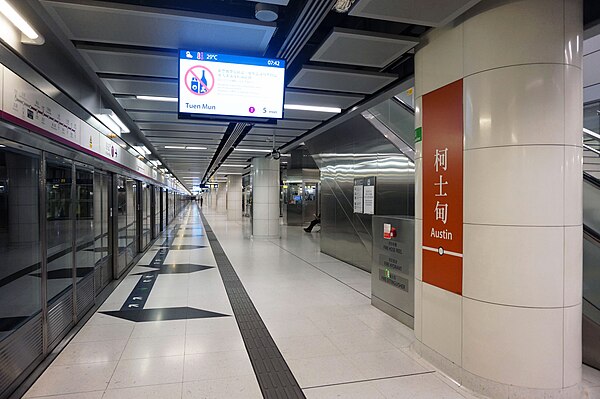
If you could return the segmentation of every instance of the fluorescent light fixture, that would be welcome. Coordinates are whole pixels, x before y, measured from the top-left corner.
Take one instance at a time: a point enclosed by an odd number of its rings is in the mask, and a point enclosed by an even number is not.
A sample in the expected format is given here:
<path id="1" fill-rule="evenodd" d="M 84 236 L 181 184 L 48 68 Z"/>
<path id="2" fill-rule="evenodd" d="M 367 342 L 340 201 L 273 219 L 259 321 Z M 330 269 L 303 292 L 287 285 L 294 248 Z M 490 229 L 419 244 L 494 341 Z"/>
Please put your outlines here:
<path id="1" fill-rule="evenodd" d="M 4 148 L 7 146 L 0 144 L 0 148 Z"/>
<path id="2" fill-rule="evenodd" d="M 40 36 L 24 18 L 5 0 L 0 0 L 0 12 L 17 28 L 29 39 L 32 41 L 38 41 L 40 38 Z"/>
<path id="3" fill-rule="evenodd" d="M 98 114 L 100 115 L 96 115 L 101 122 L 112 132 L 118 136 L 122 135 L 121 134 L 121 130 L 119 126 L 106 114 Z"/>
<path id="4" fill-rule="evenodd" d="M 273 150 L 264 149 L 260 149 L 242 148 L 234 148 L 234 151 L 247 152 L 252 152 L 267 153 L 271 153 L 272 151 Z"/>
<path id="5" fill-rule="evenodd" d="M 135 156 L 137 156 L 140 154 L 133 148 L 129 148 L 127 151 L 131 154 Z"/>
<path id="6" fill-rule="evenodd" d="M 248 165 L 240 165 L 226 164 L 222 164 L 221 167 L 237 167 L 244 168 Z"/>
<path id="7" fill-rule="evenodd" d="M 157 101 L 162 102 L 178 102 L 178 98 L 174 97 L 156 96 L 137 95 L 136 98 L 139 100 Z"/>
<path id="8" fill-rule="evenodd" d="M 157 166 L 162 165 L 161 161 L 159 160 L 152 160 L 150 161 L 154 166 L 159 167 Z"/>
<path id="9" fill-rule="evenodd" d="M 241 173 L 237 172 L 218 172 L 215 174 L 220 175 L 241 175 Z"/>
<path id="10" fill-rule="evenodd" d="M 293 110 L 310 111 L 314 112 L 337 113 L 342 113 L 342 108 L 330 107 L 312 106 L 308 105 L 290 104 L 284 104 L 284 109 Z"/>
<path id="11" fill-rule="evenodd" d="M 133 146 L 133 148 L 137 150 L 139 154 L 146 155 L 151 154 L 151 152 L 147 147 L 143 146 Z"/>
<path id="12" fill-rule="evenodd" d="M 208 148 L 204 147 L 188 146 L 186 147 L 184 147 L 188 150 L 205 150 Z"/>
<path id="13" fill-rule="evenodd" d="M 183 146 L 164 146 L 165 149 L 184 149 L 187 147 Z"/>
<path id="14" fill-rule="evenodd" d="M 129 133 L 130 131 L 127 127 L 114 112 L 111 111 L 108 115 L 111 119 L 114 122 L 118 125 L 121 131 L 121 133 Z"/>

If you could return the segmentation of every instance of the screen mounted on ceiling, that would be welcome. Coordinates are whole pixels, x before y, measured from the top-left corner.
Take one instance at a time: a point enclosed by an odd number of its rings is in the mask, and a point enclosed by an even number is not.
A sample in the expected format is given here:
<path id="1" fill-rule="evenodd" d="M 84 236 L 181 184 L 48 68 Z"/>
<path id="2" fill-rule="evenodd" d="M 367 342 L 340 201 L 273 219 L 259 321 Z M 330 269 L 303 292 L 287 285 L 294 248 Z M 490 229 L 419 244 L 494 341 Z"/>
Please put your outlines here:
<path id="1" fill-rule="evenodd" d="M 274 120 L 283 118 L 285 60 L 238 56 L 188 50 L 179 50 L 179 98 L 178 109 L 180 118 L 224 118 L 244 120 Z"/>

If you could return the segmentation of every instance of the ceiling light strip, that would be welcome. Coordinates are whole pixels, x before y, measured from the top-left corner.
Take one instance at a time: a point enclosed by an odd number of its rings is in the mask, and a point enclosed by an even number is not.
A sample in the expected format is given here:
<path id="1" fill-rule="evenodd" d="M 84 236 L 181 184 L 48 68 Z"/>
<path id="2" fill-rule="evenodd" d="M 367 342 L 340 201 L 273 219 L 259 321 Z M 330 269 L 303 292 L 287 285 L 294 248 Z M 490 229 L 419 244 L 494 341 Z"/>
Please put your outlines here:
<path id="1" fill-rule="evenodd" d="M 18 29 L 26 36 L 31 40 L 35 40 L 39 38 L 39 35 L 27 21 L 5 0 L 0 0 L 0 12 Z"/>
<path id="2" fill-rule="evenodd" d="M 291 104 L 285 104 L 283 109 L 294 110 L 308 111 L 315 112 L 336 113 L 338 114 L 342 112 L 341 108 L 334 107 L 314 106 L 309 105 Z"/>
<path id="3" fill-rule="evenodd" d="M 178 98 L 174 97 L 156 96 L 137 95 L 135 99 L 142 100 L 152 101 L 163 102 L 178 102 Z"/>

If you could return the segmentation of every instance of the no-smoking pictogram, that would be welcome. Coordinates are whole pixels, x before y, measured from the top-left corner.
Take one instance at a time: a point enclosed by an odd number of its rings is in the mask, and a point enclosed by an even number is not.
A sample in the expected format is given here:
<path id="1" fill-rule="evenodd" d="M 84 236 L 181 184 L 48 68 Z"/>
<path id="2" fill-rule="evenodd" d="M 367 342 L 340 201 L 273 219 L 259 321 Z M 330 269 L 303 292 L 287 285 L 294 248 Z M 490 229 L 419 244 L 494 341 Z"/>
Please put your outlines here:
<path id="1" fill-rule="evenodd" d="M 187 88 L 192 94 L 199 95 L 206 95 L 213 89 L 215 81 L 213 73 L 207 68 L 198 64 L 197 66 L 192 67 L 186 72 L 185 79 L 185 83 Z"/>

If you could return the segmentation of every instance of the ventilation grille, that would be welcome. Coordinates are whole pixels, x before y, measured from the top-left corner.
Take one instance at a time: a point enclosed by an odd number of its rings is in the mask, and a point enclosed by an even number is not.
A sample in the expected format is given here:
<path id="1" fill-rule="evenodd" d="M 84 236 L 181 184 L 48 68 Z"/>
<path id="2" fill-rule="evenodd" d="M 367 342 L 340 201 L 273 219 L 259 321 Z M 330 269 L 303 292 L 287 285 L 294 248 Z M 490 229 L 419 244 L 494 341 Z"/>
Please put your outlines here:
<path id="1" fill-rule="evenodd" d="M 0 342 L 0 381 L 0 397 L 6 397 L 7 391 L 15 380 L 42 354 L 42 325 L 41 314 L 37 314 L 28 322 L 5 339 Z"/>
<path id="2" fill-rule="evenodd" d="M 62 337 L 64 331 L 72 325 L 73 315 L 73 309 L 72 290 L 69 290 L 69 292 L 63 296 L 57 301 L 50 305 L 48 312 L 48 341 L 52 347 L 55 342 Z"/>
<path id="3" fill-rule="evenodd" d="M 94 279 L 92 275 L 90 275 L 84 279 L 77 284 L 77 307 L 78 315 L 84 314 L 94 303 Z"/>

